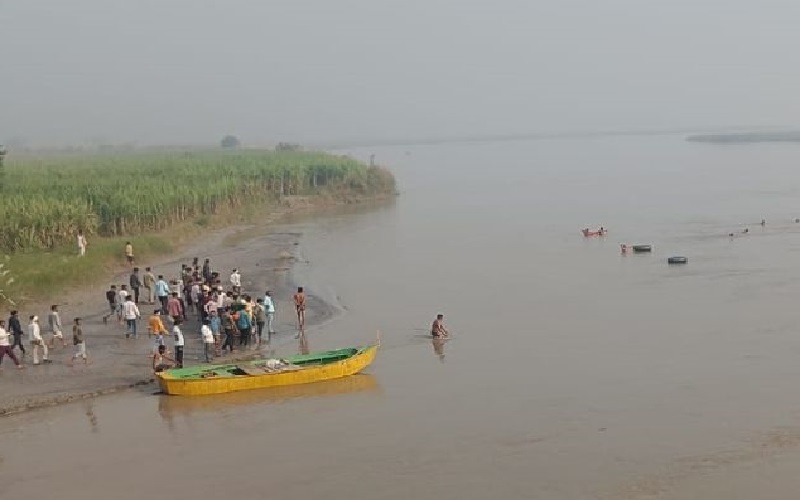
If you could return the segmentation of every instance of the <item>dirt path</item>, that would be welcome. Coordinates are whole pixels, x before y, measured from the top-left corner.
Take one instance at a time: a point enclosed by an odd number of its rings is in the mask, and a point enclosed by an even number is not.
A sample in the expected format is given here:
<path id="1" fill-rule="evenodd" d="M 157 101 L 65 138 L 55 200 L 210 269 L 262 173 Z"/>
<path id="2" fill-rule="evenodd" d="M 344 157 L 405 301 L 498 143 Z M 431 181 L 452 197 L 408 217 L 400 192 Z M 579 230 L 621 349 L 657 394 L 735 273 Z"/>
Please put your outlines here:
<path id="1" fill-rule="evenodd" d="M 143 319 L 138 326 L 140 334 L 138 340 L 126 339 L 124 327 L 111 318 L 106 326 L 102 319 L 108 308 L 103 295 L 111 283 L 119 285 L 128 281 L 128 272 L 115 275 L 110 283 L 90 289 L 70 292 L 59 303 L 68 347 L 51 349 L 52 364 L 33 366 L 28 352 L 25 370 L 16 370 L 8 359 L 4 360 L 0 374 L 0 415 L 108 393 L 136 386 L 146 386 L 154 391 L 151 363 L 152 342 L 146 331 L 146 319 L 155 307 L 139 304 Z M 293 340 L 296 329 L 291 296 L 294 290 L 291 280 L 291 267 L 294 259 L 285 256 L 295 254 L 300 233 L 279 232 L 279 228 L 251 227 L 240 226 L 214 231 L 170 258 L 158 262 L 138 264 L 141 269 L 149 265 L 155 273 L 170 278 L 178 275 L 182 263 L 190 264 L 193 257 L 210 258 L 213 269 L 219 271 L 225 282 L 233 267 L 240 269 L 244 292 L 261 297 L 267 289 L 272 290 L 276 303 L 276 335 L 272 348 Z M 91 363 L 86 367 L 80 360 L 73 367 L 67 366 L 74 352 L 71 342 L 71 324 L 75 315 L 82 318 Z M 191 312 L 183 330 L 186 338 L 185 361 L 187 365 L 199 363 L 202 351 L 197 320 Z M 312 297 L 308 301 L 308 325 L 318 324 L 336 313 L 333 307 Z M 38 314 L 45 327 L 47 306 L 38 306 L 20 312 L 24 329 L 30 314 Z M 255 351 L 233 353 L 238 358 L 260 355 Z M 225 245 L 225 240 L 234 234 L 235 246 Z M 245 235 L 252 230 L 253 238 Z"/>

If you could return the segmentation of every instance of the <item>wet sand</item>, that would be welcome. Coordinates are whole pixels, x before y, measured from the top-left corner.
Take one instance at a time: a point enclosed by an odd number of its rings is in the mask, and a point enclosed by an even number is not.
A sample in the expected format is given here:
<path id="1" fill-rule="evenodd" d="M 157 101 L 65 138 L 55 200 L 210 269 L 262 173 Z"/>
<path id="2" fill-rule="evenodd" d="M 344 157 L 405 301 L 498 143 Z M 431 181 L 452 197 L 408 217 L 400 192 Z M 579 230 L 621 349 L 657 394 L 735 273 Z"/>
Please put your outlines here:
<path id="1" fill-rule="evenodd" d="M 101 319 L 109 312 L 104 297 L 106 286 L 71 292 L 61 304 L 60 310 L 67 348 L 57 347 L 49 351 L 52 364 L 33 366 L 26 335 L 26 370 L 17 370 L 7 358 L 0 369 L 0 384 L 4 385 L 0 398 L 0 415 L 107 394 L 135 387 L 148 390 L 153 381 L 151 359 L 153 340 L 147 336 L 147 319 L 156 306 L 139 303 L 142 318 L 138 326 L 139 339 L 125 339 L 125 328 L 112 316 L 105 325 Z M 190 264 L 193 257 L 210 258 L 213 269 L 219 271 L 224 283 L 234 266 L 241 271 L 244 292 L 260 298 L 268 288 L 272 290 L 276 303 L 276 334 L 271 345 L 258 350 L 239 350 L 218 360 L 231 360 L 259 356 L 290 341 L 296 333 L 296 319 L 291 300 L 294 288 L 291 278 L 291 269 L 295 262 L 299 233 L 273 231 L 265 226 L 241 226 L 215 231 L 171 258 L 160 262 L 138 264 L 142 273 L 145 266 L 151 266 L 155 275 L 163 274 L 168 278 L 178 275 L 182 263 Z M 201 363 L 202 347 L 199 335 L 199 323 L 193 311 L 189 311 L 189 321 L 182 327 L 186 339 L 185 365 Z M 82 318 L 90 362 L 87 366 L 80 359 L 69 366 L 74 351 L 71 340 L 72 318 L 77 315 Z M 335 307 L 311 295 L 308 300 L 307 324 L 310 328 L 333 316 Z M 127 284 L 129 271 L 115 276 L 108 284 Z M 46 307 L 40 306 L 36 310 L 46 335 Z M 26 318 L 30 313 L 24 309 L 19 316 Z M 167 345 L 171 348 L 171 340 L 167 338 Z M 23 329 L 28 323 L 22 319 Z M 239 241 L 232 246 L 230 240 Z"/>

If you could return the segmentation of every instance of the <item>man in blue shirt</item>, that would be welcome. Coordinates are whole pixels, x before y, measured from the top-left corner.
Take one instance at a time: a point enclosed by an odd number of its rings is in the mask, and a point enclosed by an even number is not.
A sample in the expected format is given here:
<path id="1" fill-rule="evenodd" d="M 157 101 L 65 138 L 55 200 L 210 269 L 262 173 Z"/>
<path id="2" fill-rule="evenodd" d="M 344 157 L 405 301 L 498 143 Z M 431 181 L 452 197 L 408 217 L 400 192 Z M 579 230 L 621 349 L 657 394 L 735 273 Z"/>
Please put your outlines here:
<path id="1" fill-rule="evenodd" d="M 156 295 L 161 304 L 161 310 L 162 314 L 166 314 L 167 308 L 167 303 L 170 293 L 170 288 L 168 284 L 164 279 L 163 275 L 159 275 L 158 280 L 155 285 Z"/>

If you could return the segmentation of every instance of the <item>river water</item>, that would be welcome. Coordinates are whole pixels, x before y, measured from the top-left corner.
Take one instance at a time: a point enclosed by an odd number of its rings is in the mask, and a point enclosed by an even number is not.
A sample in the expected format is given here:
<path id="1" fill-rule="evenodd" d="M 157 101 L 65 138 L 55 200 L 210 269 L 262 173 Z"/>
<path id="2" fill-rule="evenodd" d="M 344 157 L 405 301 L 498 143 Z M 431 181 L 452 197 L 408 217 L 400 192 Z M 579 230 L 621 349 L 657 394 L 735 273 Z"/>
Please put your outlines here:
<path id="1" fill-rule="evenodd" d="M 0 498 L 38 499 L 55 491 L 65 500 L 113 494 L 115 498 L 253 498 L 404 499 L 408 498 L 675 499 L 789 498 L 796 489 L 795 466 L 800 460 L 800 403 L 794 397 L 800 374 L 797 299 L 800 294 L 800 203 L 800 147 L 789 144 L 730 146 L 687 143 L 678 135 L 379 148 L 349 152 L 390 166 L 398 177 L 401 196 L 392 205 L 348 211 L 291 223 L 304 234 L 300 249 L 305 262 L 294 273 L 310 292 L 342 308 L 339 317 L 308 332 L 311 350 L 370 342 L 381 329 L 382 349 L 367 375 L 312 386 L 193 400 L 131 393 L 5 418 L 0 433 Z M 442 345 L 424 337 L 436 312 L 443 312 L 453 338 Z M 621 255 L 619 243 L 654 245 L 652 254 Z M 582 238 L 581 227 L 609 227 L 606 238 Z M 667 256 L 687 255 L 687 266 L 667 266 Z M 283 341 L 284 353 L 297 348 L 290 340 Z"/>

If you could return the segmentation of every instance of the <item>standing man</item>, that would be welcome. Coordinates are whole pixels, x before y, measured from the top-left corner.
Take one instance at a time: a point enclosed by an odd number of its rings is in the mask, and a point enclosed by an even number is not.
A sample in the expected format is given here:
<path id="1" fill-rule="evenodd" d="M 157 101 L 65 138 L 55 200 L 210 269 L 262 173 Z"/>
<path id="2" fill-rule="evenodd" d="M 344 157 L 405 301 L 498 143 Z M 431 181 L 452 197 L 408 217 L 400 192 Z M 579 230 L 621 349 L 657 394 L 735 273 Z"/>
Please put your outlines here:
<path id="1" fill-rule="evenodd" d="M 78 229 L 77 236 L 77 241 L 79 253 L 79 256 L 85 256 L 86 253 L 87 241 L 81 229 Z"/>
<path id="2" fill-rule="evenodd" d="M 86 349 L 85 340 L 81 325 L 81 318 L 76 317 L 72 328 L 73 334 L 73 343 L 75 348 L 75 352 L 72 358 L 72 365 L 74 361 L 80 357 L 84 360 L 84 364 L 88 364 L 88 359 Z"/>
<path id="3" fill-rule="evenodd" d="M 233 269 L 232 273 L 230 276 L 230 281 L 232 289 L 234 294 L 241 294 L 241 275 L 238 271 L 238 269 Z"/>
<path id="4" fill-rule="evenodd" d="M 135 262 L 133 247 L 130 241 L 128 241 L 125 245 L 125 253 L 126 261 L 129 265 L 134 266 Z"/>
<path id="5" fill-rule="evenodd" d="M 443 314 L 437 314 L 437 318 L 433 321 L 431 329 L 431 335 L 435 338 L 444 338 L 449 337 L 449 332 L 445 327 L 443 323 Z"/>
<path id="6" fill-rule="evenodd" d="M 130 338 L 131 335 L 135 340 L 137 337 L 137 322 L 141 317 L 140 312 L 137 306 L 134 302 L 132 296 L 127 296 L 124 305 L 123 312 L 126 323 L 126 338 Z"/>
<path id="7" fill-rule="evenodd" d="M 275 332 L 274 327 L 275 305 L 271 295 L 271 291 L 267 290 L 265 294 L 264 301 L 264 305 L 266 316 L 266 325 L 268 336 L 267 342 L 270 343 L 271 341 L 271 337 Z"/>
<path id="8" fill-rule="evenodd" d="M 142 284 L 139 274 L 139 267 L 134 267 L 132 272 L 129 278 L 129 283 L 134 297 L 134 301 L 137 305 L 139 303 L 140 295 L 140 288 Z"/>
<path id="9" fill-rule="evenodd" d="M 173 292 L 168 300 L 167 307 L 168 314 L 174 321 L 178 321 L 179 319 L 183 319 L 183 312 L 182 305 L 178 297 L 177 292 Z"/>
<path id="10" fill-rule="evenodd" d="M 215 350 L 214 355 L 217 357 L 221 356 L 221 320 L 216 310 L 213 310 L 210 315 L 209 325 L 212 332 L 214 338 Z"/>
<path id="11" fill-rule="evenodd" d="M 206 258 L 203 265 L 202 270 L 202 274 L 204 282 L 210 286 L 212 283 L 212 273 L 210 263 L 210 259 Z"/>
<path id="12" fill-rule="evenodd" d="M 12 310 L 9 319 L 9 332 L 13 337 L 13 341 L 12 352 L 14 347 L 19 347 L 22 353 L 23 359 L 26 353 L 22 340 L 24 332 L 21 326 L 19 319 L 18 311 Z"/>
<path id="13" fill-rule="evenodd" d="M 33 364 L 36 365 L 40 364 L 39 359 L 39 349 L 43 349 L 43 354 L 42 363 L 47 364 L 52 363 L 49 359 L 49 353 L 47 344 L 43 340 L 41 334 L 38 317 L 35 315 L 30 315 L 30 322 L 28 326 L 29 341 L 32 347 L 33 355 Z"/>
<path id="14" fill-rule="evenodd" d="M 52 305 L 50 313 L 48 315 L 48 324 L 51 335 L 50 343 L 50 347 L 54 349 L 56 339 L 61 339 L 62 347 L 66 347 L 66 343 L 62 331 L 62 326 L 59 313 L 58 314 L 57 305 Z"/>
<path id="15" fill-rule="evenodd" d="M 266 322 L 266 313 L 265 308 L 263 304 L 263 299 L 258 298 L 256 304 L 253 310 L 256 327 L 256 345 L 260 346 L 262 342 L 262 338 L 263 332 Z"/>
<path id="16" fill-rule="evenodd" d="M 225 336 L 224 342 L 222 348 L 223 353 L 226 347 L 228 347 L 231 354 L 234 349 L 234 339 L 236 331 L 236 324 L 231 313 L 231 308 L 227 305 L 224 309 L 221 321 L 222 326 Z"/>
<path id="17" fill-rule="evenodd" d="M 180 305 L 182 319 L 186 322 L 188 319 L 186 312 L 186 306 L 183 295 L 183 282 L 180 278 L 172 281 L 171 288 L 171 294 L 173 297 L 177 297 Z"/>
<path id="18" fill-rule="evenodd" d="M 305 299 L 306 299 L 303 287 L 298 287 L 297 291 L 298 292 L 294 294 L 293 299 L 295 304 L 298 323 L 298 329 L 299 331 L 296 338 L 299 338 L 300 332 L 304 332 L 305 306 Z"/>
<path id="19" fill-rule="evenodd" d="M 184 347 L 185 343 L 184 338 L 180 326 L 182 322 L 180 317 L 174 321 L 175 323 L 172 330 L 175 352 L 176 368 L 183 368 L 183 363 Z"/>
<path id="20" fill-rule="evenodd" d="M 240 346 L 248 346 L 249 344 L 250 336 L 252 328 L 252 319 L 246 309 L 242 308 L 242 309 L 238 311 L 238 316 L 236 320 L 236 326 L 240 334 Z"/>
<path id="21" fill-rule="evenodd" d="M 143 285 L 147 292 L 148 304 L 154 304 L 155 300 L 154 286 L 156 281 L 150 267 L 146 267 L 145 272 L 143 278 Z"/>
<path id="22" fill-rule="evenodd" d="M 161 305 L 161 309 L 162 313 L 167 313 L 167 303 L 169 296 L 170 291 L 169 286 L 164 279 L 163 275 L 159 275 L 158 280 L 155 285 L 156 295 Z"/>
<path id="23" fill-rule="evenodd" d="M 213 333 L 209 325 L 209 320 L 204 320 L 201 329 L 201 334 L 204 347 L 204 356 L 207 363 L 211 363 L 211 355 L 214 348 L 215 341 Z"/>

